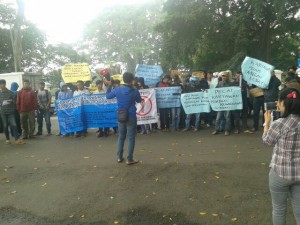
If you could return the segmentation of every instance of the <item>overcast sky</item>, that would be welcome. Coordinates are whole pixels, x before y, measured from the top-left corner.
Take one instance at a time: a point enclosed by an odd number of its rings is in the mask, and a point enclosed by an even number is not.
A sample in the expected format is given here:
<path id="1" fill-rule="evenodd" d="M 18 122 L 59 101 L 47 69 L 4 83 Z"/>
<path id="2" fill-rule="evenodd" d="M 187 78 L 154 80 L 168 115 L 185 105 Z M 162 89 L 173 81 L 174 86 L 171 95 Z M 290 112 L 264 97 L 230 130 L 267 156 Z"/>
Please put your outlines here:
<path id="1" fill-rule="evenodd" d="M 46 33 L 49 41 L 54 42 L 59 42 L 72 43 L 78 41 L 80 38 L 85 25 L 95 17 L 96 17 L 99 12 L 105 8 L 111 6 L 116 6 L 122 4 L 138 4 L 143 3 L 150 0 L 24 0 L 25 4 L 25 14 L 26 18 L 36 24 L 42 30 Z"/>

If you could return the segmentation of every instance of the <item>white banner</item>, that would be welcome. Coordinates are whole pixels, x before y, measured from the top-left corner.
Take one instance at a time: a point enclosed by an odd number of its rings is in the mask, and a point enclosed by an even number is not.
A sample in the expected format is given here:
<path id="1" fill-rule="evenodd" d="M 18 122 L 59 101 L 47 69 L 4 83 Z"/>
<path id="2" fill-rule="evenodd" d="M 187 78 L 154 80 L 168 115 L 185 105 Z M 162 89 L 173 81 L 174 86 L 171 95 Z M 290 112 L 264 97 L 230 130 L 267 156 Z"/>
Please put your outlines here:
<path id="1" fill-rule="evenodd" d="M 158 122 L 157 111 L 157 106 L 156 102 L 155 89 L 141 89 L 143 90 L 139 90 L 141 96 L 144 101 L 142 103 L 138 103 L 136 104 L 137 112 L 136 110 L 137 120 L 137 124 L 139 125 L 146 124 L 157 123 Z"/>

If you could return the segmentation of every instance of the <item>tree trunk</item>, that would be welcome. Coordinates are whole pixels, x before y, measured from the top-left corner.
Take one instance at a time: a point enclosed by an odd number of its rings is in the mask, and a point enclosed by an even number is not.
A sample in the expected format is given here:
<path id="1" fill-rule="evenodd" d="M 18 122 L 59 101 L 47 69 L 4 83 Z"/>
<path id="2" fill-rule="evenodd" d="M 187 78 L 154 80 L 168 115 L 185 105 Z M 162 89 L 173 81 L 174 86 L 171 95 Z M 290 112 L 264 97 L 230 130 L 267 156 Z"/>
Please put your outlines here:
<path id="1" fill-rule="evenodd" d="M 24 21 L 24 4 L 23 0 L 16 0 L 18 7 L 17 15 L 16 18 L 15 22 L 13 26 L 10 30 L 10 34 L 13 52 L 14 62 L 14 66 L 15 72 L 17 72 L 21 71 L 22 67 L 22 38 L 21 27 Z"/>

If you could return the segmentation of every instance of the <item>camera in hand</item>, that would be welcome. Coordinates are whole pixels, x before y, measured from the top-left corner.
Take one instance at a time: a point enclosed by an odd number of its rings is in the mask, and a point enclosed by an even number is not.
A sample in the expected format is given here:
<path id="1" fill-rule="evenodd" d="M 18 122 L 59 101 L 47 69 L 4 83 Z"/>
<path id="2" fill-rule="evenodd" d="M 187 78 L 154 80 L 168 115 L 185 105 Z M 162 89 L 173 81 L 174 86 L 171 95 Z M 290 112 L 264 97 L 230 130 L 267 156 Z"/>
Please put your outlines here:
<path id="1" fill-rule="evenodd" d="M 264 103 L 264 109 L 267 111 L 276 111 L 277 109 L 277 103 L 275 102 L 266 102 L 268 103 Z"/>

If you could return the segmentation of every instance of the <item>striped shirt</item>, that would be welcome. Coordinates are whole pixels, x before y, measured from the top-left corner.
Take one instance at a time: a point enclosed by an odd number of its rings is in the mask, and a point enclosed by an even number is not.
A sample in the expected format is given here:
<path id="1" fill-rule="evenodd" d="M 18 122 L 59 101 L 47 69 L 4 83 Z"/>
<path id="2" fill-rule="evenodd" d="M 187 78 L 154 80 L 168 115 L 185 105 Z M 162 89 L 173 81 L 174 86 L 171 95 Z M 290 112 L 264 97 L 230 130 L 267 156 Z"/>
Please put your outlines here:
<path id="1" fill-rule="evenodd" d="M 285 118 L 281 118 L 271 123 L 270 129 L 265 133 L 264 133 L 262 138 L 264 143 L 270 146 L 274 146 L 273 151 L 272 158 L 270 166 L 281 178 L 292 181 L 300 181 L 300 116 L 291 114 Z"/>

